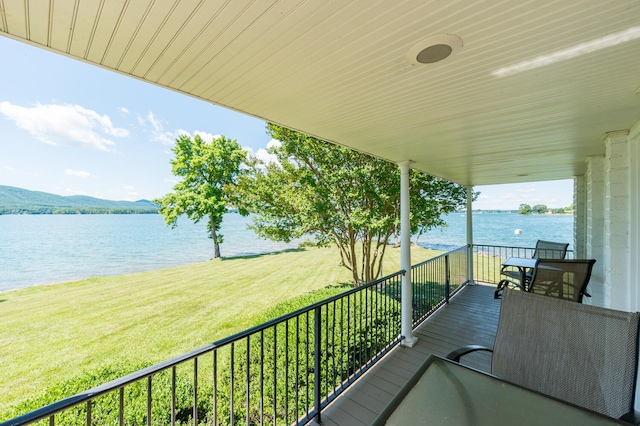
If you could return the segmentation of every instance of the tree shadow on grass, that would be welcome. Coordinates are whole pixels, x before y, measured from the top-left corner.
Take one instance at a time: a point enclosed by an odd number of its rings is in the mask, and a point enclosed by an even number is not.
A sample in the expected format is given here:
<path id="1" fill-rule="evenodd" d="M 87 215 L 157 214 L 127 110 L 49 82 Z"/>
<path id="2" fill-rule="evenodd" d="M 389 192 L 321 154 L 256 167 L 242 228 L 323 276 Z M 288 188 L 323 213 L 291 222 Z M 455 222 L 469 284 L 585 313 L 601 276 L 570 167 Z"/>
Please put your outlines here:
<path id="1" fill-rule="evenodd" d="M 264 253 L 249 255 L 243 255 L 228 257 L 222 257 L 221 260 L 224 261 L 239 259 L 250 259 L 259 258 L 276 255 L 284 253 L 303 252 L 307 250 L 304 248 L 290 248 L 292 249 L 287 249 L 279 251 L 274 252 Z"/>
<path id="2" fill-rule="evenodd" d="M 325 288 L 332 288 L 343 289 L 346 291 L 355 288 L 352 282 L 339 282 L 339 283 L 326 286 Z"/>

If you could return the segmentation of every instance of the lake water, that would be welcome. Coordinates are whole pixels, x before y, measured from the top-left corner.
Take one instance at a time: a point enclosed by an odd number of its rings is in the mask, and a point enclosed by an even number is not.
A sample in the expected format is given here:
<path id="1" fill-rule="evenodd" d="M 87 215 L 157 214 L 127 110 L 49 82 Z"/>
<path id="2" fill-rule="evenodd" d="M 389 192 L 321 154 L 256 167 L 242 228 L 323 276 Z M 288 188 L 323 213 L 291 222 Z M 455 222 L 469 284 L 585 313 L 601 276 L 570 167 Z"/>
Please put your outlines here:
<path id="1" fill-rule="evenodd" d="M 537 239 L 570 243 L 569 250 L 573 250 L 573 216 L 567 215 L 532 215 L 528 216 L 503 213 L 475 213 L 473 217 L 473 242 L 477 244 L 496 245 L 520 247 L 535 247 Z M 466 213 L 454 213 L 446 217 L 447 227 L 433 230 L 419 237 L 419 245 L 447 250 L 466 244 Z M 514 233 L 517 229 L 521 230 L 520 234 Z"/>
<path id="2" fill-rule="evenodd" d="M 167 228 L 161 215 L 0 215 L 0 292 L 38 284 L 45 284 L 105 275 L 123 274 L 206 261 L 213 257 L 213 243 L 207 236 L 205 223 L 194 224 L 186 218 L 181 218 L 176 229 Z M 523 216 L 515 214 L 493 214 L 474 214 L 474 243 L 526 247 L 533 247 L 537 239 L 572 242 L 573 216 Z M 259 239 L 246 227 L 251 219 L 237 214 L 226 214 L 220 231 L 225 237 L 220 251 L 223 257 L 244 256 L 298 247 L 299 241 L 286 244 Z M 445 250 L 466 244 L 466 215 L 459 212 L 446 217 L 448 227 L 432 231 L 421 236 L 419 242 L 421 246 Z M 523 234 L 515 235 L 515 229 L 521 229 Z"/>

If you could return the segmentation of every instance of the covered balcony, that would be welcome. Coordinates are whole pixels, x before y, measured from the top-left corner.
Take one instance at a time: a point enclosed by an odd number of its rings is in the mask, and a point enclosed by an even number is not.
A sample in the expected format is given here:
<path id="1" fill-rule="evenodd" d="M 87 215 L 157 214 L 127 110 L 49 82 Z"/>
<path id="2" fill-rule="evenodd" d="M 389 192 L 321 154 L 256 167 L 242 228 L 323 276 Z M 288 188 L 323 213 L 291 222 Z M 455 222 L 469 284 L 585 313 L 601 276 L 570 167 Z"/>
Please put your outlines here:
<path id="1" fill-rule="evenodd" d="M 48 2 L 27 0 L 20 2 L 4 2 L 0 8 L 0 34 L 172 90 L 263 119 L 394 162 L 402 168 L 419 170 L 467 186 L 563 179 L 574 179 L 574 257 L 598 259 L 590 281 L 591 304 L 627 311 L 640 311 L 640 78 L 640 3 L 631 0 L 590 2 L 553 1 L 543 4 L 493 0 L 481 2 L 357 1 L 302 2 L 294 1 L 175 2 L 106 0 L 102 1 Z M 364 326 L 378 319 L 372 312 L 384 312 L 394 326 L 372 346 L 371 335 L 345 352 L 355 362 L 331 369 L 320 383 L 308 383 L 302 406 L 286 397 L 273 405 L 285 423 L 308 422 L 324 412 L 326 424 L 348 424 L 353 416 L 366 424 L 389 395 L 375 391 L 375 378 L 390 374 L 389 364 L 400 380 L 426 352 L 444 353 L 459 340 L 482 338 L 489 343 L 498 308 L 482 285 L 465 288 L 414 333 L 413 326 L 438 305 L 413 306 L 415 315 L 400 314 L 399 302 L 416 286 L 402 285 L 401 273 L 371 284 L 366 296 L 347 296 L 371 301 L 360 306 Z M 198 374 L 215 375 L 217 362 L 208 360 L 206 369 L 197 360 L 205 354 L 215 358 L 218 347 L 209 347 L 156 367 L 165 372 L 162 380 L 176 381 L 178 365 L 187 365 L 192 377 L 188 395 L 197 395 Z M 496 280 L 482 274 L 483 259 L 474 252 L 472 222 L 469 217 L 462 278 L 448 281 L 449 286 Z M 148 370 L 108 386 L 116 391 L 114 407 L 124 406 L 124 387 L 136 381 L 151 399 L 156 371 Z M 335 318 L 337 301 L 304 312 L 308 333 L 335 333 L 331 327 L 320 327 L 323 318 Z M 84 424 L 99 416 L 88 402 L 99 395 L 82 395 L 78 400 Z M 256 352 L 251 339 L 243 334 L 222 343 L 233 354 L 235 338 L 241 338 L 245 358 Z M 447 323 L 452 340 L 444 344 L 435 340 L 439 320 Z M 261 423 L 263 409 L 245 417 L 239 407 L 237 423 Z M 277 327 L 293 327 L 286 321 L 270 331 L 273 344 L 288 344 Z M 230 392 L 225 407 L 235 407 L 246 394 Z M 464 335 L 458 324 L 478 324 L 477 335 Z M 191 413 L 176 413 L 196 423 L 198 402 L 194 396 Z M 251 364 L 239 362 L 240 376 L 225 377 L 233 386 Z M 305 364 L 308 370 L 320 372 L 320 357 L 317 365 Z M 290 375 L 279 375 L 276 367 L 271 376 L 286 381 Z M 176 395 L 165 398 L 169 413 Z M 389 357 L 374 367 L 373 361 L 388 353 Z M 334 342 L 326 337 L 305 342 Z M 404 348 L 398 347 L 399 336 L 405 336 Z M 153 410 L 153 401 L 140 409 Z M 487 361 L 478 356 L 478 367 Z"/>

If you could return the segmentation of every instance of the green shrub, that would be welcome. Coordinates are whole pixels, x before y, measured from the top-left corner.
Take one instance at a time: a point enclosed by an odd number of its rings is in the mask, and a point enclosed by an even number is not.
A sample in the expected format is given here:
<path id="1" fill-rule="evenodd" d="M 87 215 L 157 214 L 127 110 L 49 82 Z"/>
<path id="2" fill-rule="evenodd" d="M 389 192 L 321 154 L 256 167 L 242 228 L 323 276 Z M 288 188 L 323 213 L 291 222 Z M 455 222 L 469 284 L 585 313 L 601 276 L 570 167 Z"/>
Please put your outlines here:
<path id="1" fill-rule="evenodd" d="M 90 389 L 100 384 L 106 383 L 148 366 L 143 364 L 127 366 L 126 362 L 121 364 L 108 366 L 89 372 L 84 372 L 78 376 L 51 386 L 43 395 L 23 402 L 4 415 L 9 419 L 45 406 Z M 153 376 L 151 382 L 153 424 L 163 425 L 170 424 L 172 371 L 168 370 Z M 147 424 L 147 379 L 125 386 L 124 391 L 124 416 L 125 424 L 134 426 Z M 181 425 L 192 424 L 193 402 L 193 385 L 192 372 L 189 368 L 177 369 L 176 380 L 176 424 Z M 107 425 L 118 424 L 120 409 L 120 392 L 116 391 L 95 398 L 92 404 L 91 415 L 93 425 Z M 87 416 L 85 403 L 55 416 L 56 424 L 85 424 Z M 209 413 L 212 390 L 211 385 L 205 382 L 198 384 L 199 402 L 199 418 L 206 418 Z M 43 421 L 42 424 L 48 424 L 48 421 Z"/>
<path id="2" fill-rule="evenodd" d="M 313 407 L 314 395 L 314 311 L 265 330 L 252 338 L 236 343 L 233 349 L 235 355 L 233 373 L 233 411 L 234 423 L 246 423 L 248 398 L 250 424 L 269 423 L 290 424 Z M 325 397 L 362 367 L 365 363 L 399 334 L 400 318 L 400 307 L 398 303 L 375 289 L 368 289 L 349 296 L 348 300 L 336 301 L 321 308 L 321 396 Z M 231 370 L 227 369 L 223 373 L 218 398 L 220 404 L 218 421 L 224 424 L 229 421 L 231 414 L 230 386 L 232 381 Z M 296 300 L 291 300 L 267 314 L 269 320 L 281 309 L 290 312 L 313 303 L 307 296 Z M 325 300 L 333 290 L 329 289 L 308 296 L 312 298 L 322 295 Z M 262 409 L 264 418 L 260 418 Z"/>
<path id="3" fill-rule="evenodd" d="M 251 424 L 268 423 L 291 424 L 314 404 L 314 310 L 308 313 L 216 350 L 215 354 L 207 354 L 198 358 L 198 424 L 212 424 L 214 414 L 221 425 L 228 424 L 232 415 L 236 424 L 246 424 L 247 412 Z M 400 333 L 400 303 L 387 295 L 384 289 L 370 288 L 323 306 L 321 310 L 321 396 L 325 397 L 349 378 Z M 129 365 L 125 362 L 82 373 L 75 377 L 52 386 L 41 396 L 22 403 L 9 413 L 5 413 L 7 419 L 31 411 L 144 368 L 149 365 Z M 176 425 L 193 424 L 194 361 L 176 366 Z M 152 424 L 162 425 L 170 423 L 173 373 L 170 369 L 151 377 L 151 403 Z M 148 380 L 143 380 L 124 387 L 124 422 L 128 425 L 145 425 L 147 421 Z M 349 290 L 350 286 L 344 285 L 322 289 L 284 302 L 265 312 L 260 321 L 265 322 Z M 120 390 L 95 398 L 92 407 L 92 425 L 118 424 L 120 412 Z M 86 422 L 86 403 L 56 416 L 56 424 L 76 424 Z"/>

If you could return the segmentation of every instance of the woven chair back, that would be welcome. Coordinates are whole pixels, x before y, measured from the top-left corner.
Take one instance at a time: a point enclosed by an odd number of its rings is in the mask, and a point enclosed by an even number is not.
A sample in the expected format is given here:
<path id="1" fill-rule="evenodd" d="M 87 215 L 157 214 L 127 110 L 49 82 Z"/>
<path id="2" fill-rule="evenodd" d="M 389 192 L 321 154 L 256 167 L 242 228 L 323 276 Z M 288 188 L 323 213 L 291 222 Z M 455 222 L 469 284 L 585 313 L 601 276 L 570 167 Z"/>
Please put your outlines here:
<path id="1" fill-rule="evenodd" d="M 542 240 L 537 240 L 536 247 L 534 253 L 532 257 L 542 259 L 564 259 L 569 245 L 568 243 L 562 243 L 546 241 Z"/>
<path id="2" fill-rule="evenodd" d="M 631 410 L 634 402 L 638 348 L 638 328 L 639 314 L 619 311 L 572 302 L 505 288 L 492 361 L 492 373 L 503 379 L 611 417 L 618 418 Z"/>
<path id="3" fill-rule="evenodd" d="M 581 303 L 591 276 L 592 269 L 596 259 L 539 259 L 529 288 L 532 293 L 563 299 Z"/>

